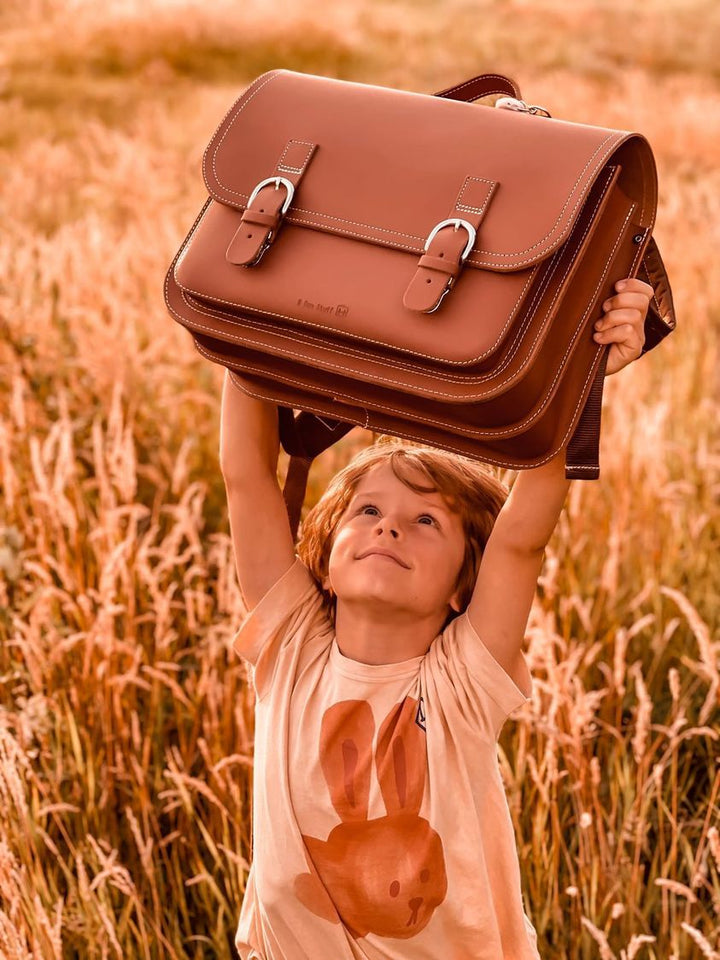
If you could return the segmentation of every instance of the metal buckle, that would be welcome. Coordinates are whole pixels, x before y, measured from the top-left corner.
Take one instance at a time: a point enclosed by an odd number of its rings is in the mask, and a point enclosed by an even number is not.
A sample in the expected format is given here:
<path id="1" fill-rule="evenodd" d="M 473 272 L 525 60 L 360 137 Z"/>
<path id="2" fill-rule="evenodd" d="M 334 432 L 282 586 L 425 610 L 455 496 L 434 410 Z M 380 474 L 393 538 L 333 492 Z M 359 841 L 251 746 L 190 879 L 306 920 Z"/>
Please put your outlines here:
<path id="1" fill-rule="evenodd" d="M 456 231 L 461 226 L 467 229 L 469 236 L 468 242 L 461 255 L 461 259 L 464 263 L 476 240 L 476 231 L 473 225 L 466 220 L 459 218 L 451 218 L 441 221 L 435 225 L 431 231 L 425 243 L 424 252 L 427 252 L 429 246 L 432 240 L 438 231 L 445 226 L 454 225 Z"/>
<path id="2" fill-rule="evenodd" d="M 280 210 L 280 218 L 284 216 L 292 201 L 294 194 L 294 185 L 286 178 L 279 176 L 267 178 L 261 181 L 255 186 L 250 195 L 248 200 L 247 207 L 251 206 L 254 199 L 260 190 L 265 186 L 274 183 L 277 190 L 281 184 L 286 187 L 287 192 L 287 196 Z M 255 266 L 260 260 L 270 245 L 274 237 L 275 230 L 269 230 L 264 242 L 259 249 L 256 257 L 250 263 L 243 265 L 247 267 Z"/>
<path id="3" fill-rule="evenodd" d="M 451 278 L 446 287 L 443 291 L 435 307 L 429 310 L 423 312 L 427 314 L 430 314 L 437 311 L 441 304 L 444 298 L 449 292 L 453 284 L 453 278 Z"/>
<path id="4" fill-rule="evenodd" d="M 268 184 L 275 183 L 275 190 L 281 184 L 287 188 L 287 196 L 281 208 L 280 212 L 281 216 L 285 214 L 291 203 L 294 195 L 294 185 L 286 178 L 279 176 L 267 178 L 259 182 L 252 191 L 248 200 L 247 207 L 251 206 L 252 202 L 259 191 Z"/>
<path id="5" fill-rule="evenodd" d="M 529 105 L 523 100 L 511 97 L 501 97 L 495 103 L 495 108 L 514 110 L 520 112 L 524 112 L 535 115 L 543 115 L 551 119 L 551 114 L 543 107 L 539 105 Z"/>

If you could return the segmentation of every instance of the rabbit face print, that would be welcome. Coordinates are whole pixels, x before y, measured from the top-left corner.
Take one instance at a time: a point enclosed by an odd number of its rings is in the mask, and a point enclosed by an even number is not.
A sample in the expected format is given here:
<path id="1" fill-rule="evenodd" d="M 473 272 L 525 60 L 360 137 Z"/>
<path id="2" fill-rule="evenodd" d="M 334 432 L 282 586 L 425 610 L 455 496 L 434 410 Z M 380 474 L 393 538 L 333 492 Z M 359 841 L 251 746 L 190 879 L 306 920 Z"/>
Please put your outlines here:
<path id="1" fill-rule="evenodd" d="M 419 701 L 409 696 L 391 709 L 379 728 L 374 761 L 386 815 L 375 819 L 367 818 L 373 760 L 374 717 L 366 700 L 343 700 L 326 709 L 321 725 L 319 757 L 332 803 L 341 821 L 325 840 L 303 835 L 309 871 L 294 878 L 295 895 L 314 914 L 336 924 L 342 921 L 355 940 L 370 933 L 383 937 L 409 939 L 424 929 L 448 891 L 442 840 L 427 820 L 419 815 L 424 792 L 427 766 L 424 729 L 416 722 Z"/>
<path id="2" fill-rule="evenodd" d="M 362 477 L 336 529 L 323 586 L 336 594 L 336 631 L 343 654 L 363 661 L 361 640 L 369 636 L 374 638 L 377 654 L 391 650 L 398 655 L 365 662 L 388 662 L 423 655 L 447 618 L 451 608 L 460 612 L 460 602 L 456 586 L 465 554 L 465 533 L 460 515 L 453 512 L 440 492 L 417 493 L 395 475 L 389 463 L 384 462 L 375 466 Z M 427 487 L 429 478 L 417 472 L 417 483 Z"/>

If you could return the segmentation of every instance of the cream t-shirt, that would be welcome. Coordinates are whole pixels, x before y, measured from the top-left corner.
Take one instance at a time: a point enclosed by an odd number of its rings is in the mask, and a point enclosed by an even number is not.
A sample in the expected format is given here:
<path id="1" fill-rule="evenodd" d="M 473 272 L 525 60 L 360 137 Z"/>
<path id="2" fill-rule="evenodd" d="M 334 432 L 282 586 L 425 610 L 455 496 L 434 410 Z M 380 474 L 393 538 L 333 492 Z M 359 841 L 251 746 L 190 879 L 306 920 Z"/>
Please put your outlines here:
<path id="1" fill-rule="evenodd" d="M 539 960 L 536 933 L 524 910 L 515 838 L 497 757 L 497 739 L 507 715 L 529 700 L 489 652 L 464 613 L 454 619 L 434 640 L 425 655 L 400 662 L 374 665 L 347 658 L 340 651 L 317 585 L 297 555 L 294 563 L 246 617 L 233 639 L 233 649 L 251 664 L 256 697 L 253 814 L 253 855 L 235 939 L 242 960 Z"/>

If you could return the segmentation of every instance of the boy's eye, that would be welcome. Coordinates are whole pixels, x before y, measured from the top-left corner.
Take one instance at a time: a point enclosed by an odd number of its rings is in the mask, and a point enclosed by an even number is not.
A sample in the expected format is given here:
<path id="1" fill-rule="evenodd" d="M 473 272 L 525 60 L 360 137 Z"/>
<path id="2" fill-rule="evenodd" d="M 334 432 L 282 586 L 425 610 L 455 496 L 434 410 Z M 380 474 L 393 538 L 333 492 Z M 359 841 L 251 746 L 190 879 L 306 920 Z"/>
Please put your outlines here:
<path id="1" fill-rule="evenodd" d="M 359 509 L 358 513 L 364 513 L 367 509 L 378 510 L 373 504 L 368 503 L 363 505 Z M 437 524 L 437 522 L 433 516 L 429 514 L 421 514 L 418 519 L 426 518 L 430 519 L 432 524 Z"/>

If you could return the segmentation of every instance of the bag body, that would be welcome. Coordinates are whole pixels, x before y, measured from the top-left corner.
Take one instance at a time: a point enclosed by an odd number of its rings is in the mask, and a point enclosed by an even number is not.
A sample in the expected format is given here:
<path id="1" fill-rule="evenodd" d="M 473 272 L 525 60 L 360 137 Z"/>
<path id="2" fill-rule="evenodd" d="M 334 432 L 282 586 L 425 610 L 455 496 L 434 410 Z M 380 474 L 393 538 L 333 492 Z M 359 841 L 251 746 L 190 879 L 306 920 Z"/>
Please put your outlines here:
<path id="1" fill-rule="evenodd" d="M 676 326 L 669 283 L 652 234 L 657 209 L 657 174 L 650 143 L 639 133 L 558 120 L 511 97 L 505 110 L 467 102 L 490 92 L 519 93 L 510 79 L 486 74 L 434 96 L 279 69 L 262 74 L 243 92 L 217 128 L 203 156 L 203 173 L 209 196 L 165 277 L 165 301 L 173 318 L 190 330 L 199 353 L 228 368 L 240 387 L 281 407 L 281 439 L 287 452 L 308 461 L 354 425 L 440 447 L 499 466 L 521 469 L 541 465 L 565 447 L 567 477 L 597 479 L 602 384 L 608 347 L 592 340 L 593 326 L 619 278 L 639 275 L 657 291 L 647 319 L 645 353 Z M 304 442 L 299 426 L 311 416 L 324 438 Z M 305 412 L 305 419 L 291 417 L 293 408 Z"/>

